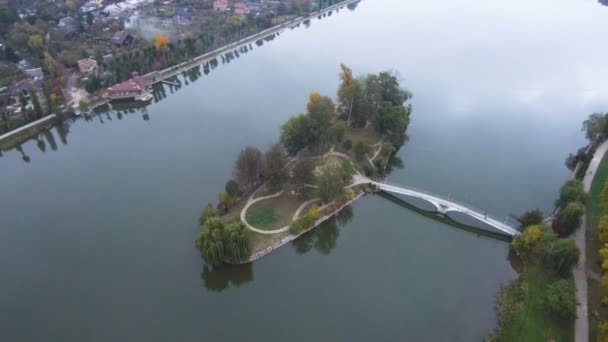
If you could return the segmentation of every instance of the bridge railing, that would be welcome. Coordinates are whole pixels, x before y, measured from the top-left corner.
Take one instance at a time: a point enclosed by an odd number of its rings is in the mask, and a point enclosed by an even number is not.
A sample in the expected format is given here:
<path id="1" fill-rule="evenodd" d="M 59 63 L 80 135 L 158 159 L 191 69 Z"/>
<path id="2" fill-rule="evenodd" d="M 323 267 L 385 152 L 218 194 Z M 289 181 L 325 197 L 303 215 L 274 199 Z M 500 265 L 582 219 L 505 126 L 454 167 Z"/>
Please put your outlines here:
<path id="1" fill-rule="evenodd" d="M 487 211 L 483 210 L 468 203 L 456 200 L 450 197 L 440 195 L 424 190 L 409 186 L 405 186 L 386 182 L 378 183 L 386 185 L 390 187 L 407 190 L 419 193 L 458 205 L 466 208 L 472 211 L 474 211 L 480 214 L 484 214 L 489 218 L 494 220 L 510 228 L 517 230 L 517 228 L 506 223 L 506 222 L 493 215 L 488 214 Z"/>

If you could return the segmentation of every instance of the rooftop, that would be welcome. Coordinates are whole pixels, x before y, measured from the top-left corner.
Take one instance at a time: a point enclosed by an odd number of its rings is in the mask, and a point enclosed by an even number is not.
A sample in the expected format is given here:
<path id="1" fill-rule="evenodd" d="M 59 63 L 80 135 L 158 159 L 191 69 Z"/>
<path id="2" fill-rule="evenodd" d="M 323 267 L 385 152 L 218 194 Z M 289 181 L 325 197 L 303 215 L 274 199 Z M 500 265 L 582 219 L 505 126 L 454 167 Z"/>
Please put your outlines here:
<path id="1" fill-rule="evenodd" d="M 107 92 L 113 92 L 126 93 L 137 92 L 145 90 L 146 86 L 146 82 L 141 76 L 136 76 L 126 81 L 107 88 Z"/>
<path id="2" fill-rule="evenodd" d="M 39 80 L 25 79 L 15 83 L 9 87 L 9 92 L 10 96 L 17 96 L 19 92 L 29 92 L 29 89 L 32 88 L 36 91 L 40 91 L 41 89 L 41 81 Z"/>

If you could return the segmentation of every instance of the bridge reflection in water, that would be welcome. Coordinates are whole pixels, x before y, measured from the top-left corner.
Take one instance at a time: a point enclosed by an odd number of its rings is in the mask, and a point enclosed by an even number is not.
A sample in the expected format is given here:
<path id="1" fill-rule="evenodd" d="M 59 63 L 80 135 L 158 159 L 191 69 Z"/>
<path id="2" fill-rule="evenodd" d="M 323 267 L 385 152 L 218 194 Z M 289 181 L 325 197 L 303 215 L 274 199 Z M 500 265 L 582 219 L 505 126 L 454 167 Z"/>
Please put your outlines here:
<path id="1" fill-rule="evenodd" d="M 410 203 L 403 199 L 385 191 L 381 191 L 375 194 L 395 204 L 415 212 L 426 217 L 449 226 L 475 234 L 479 236 L 483 236 L 507 242 L 512 242 L 513 236 L 507 233 L 490 230 L 459 222 L 446 215 L 433 211 L 424 210 Z"/>

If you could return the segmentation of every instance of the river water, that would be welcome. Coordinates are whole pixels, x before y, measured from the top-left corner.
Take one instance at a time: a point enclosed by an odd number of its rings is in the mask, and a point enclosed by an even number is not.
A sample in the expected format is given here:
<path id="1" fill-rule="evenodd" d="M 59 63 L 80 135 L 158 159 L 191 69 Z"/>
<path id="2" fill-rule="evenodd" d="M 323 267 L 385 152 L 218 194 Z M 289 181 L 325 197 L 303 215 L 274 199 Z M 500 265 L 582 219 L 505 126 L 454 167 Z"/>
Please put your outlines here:
<path id="1" fill-rule="evenodd" d="M 404 84 L 414 93 L 410 140 L 398 153 L 405 167 L 392 173 L 389 181 L 413 186 L 468 202 L 501 218 L 537 207 L 549 212 L 560 184 L 570 175 L 562 163 L 567 154 L 585 143 L 579 125 L 589 113 L 608 109 L 608 45 L 602 43 L 608 33 L 608 8 L 592 0 L 483 1 L 457 0 L 448 2 L 365 0 L 354 10 L 346 9 L 301 28 L 290 31 L 198 79 L 142 111 L 105 113 L 67 124 L 38 143 L 34 140 L 0 157 L 0 272 L 0 339 L 4 341 L 97 341 L 292 340 L 479 341 L 496 326 L 496 295 L 501 285 L 517 276 L 508 260 L 508 244 L 442 225 L 376 196 L 368 196 L 356 203 L 349 215 L 247 266 L 214 272 L 207 269 L 194 248 L 199 210 L 222 190 L 239 150 L 248 143 L 265 149 L 278 139 L 280 125 L 290 116 L 304 111 L 309 90 L 335 96 L 340 61 L 362 74 L 393 68 L 402 75 Z"/>

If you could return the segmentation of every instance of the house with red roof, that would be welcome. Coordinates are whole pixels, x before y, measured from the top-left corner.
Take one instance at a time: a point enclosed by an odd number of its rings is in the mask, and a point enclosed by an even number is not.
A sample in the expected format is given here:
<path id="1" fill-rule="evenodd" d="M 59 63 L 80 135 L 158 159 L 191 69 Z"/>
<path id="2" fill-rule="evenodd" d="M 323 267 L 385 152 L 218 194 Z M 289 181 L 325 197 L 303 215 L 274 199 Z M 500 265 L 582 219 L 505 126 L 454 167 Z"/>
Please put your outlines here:
<path id="1" fill-rule="evenodd" d="M 146 86 L 146 82 L 144 78 L 140 76 L 136 76 L 126 81 L 107 88 L 106 91 L 106 97 L 111 100 L 122 100 L 129 99 L 138 100 L 143 98 L 147 96 L 148 94 Z"/>
<path id="2" fill-rule="evenodd" d="M 97 61 L 91 58 L 86 58 L 84 59 L 78 60 L 77 63 L 79 70 L 82 75 L 87 76 L 91 74 L 96 74 L 98 66 Z"/>
<path id="3" fill-rule="evenodd" d="M 215 2 L 214 0 L 213 7 L 214 9 L 220 11 L 227 11 L 228 9 L 229 3 L 228 5 L 228 0 L 216 0 Z"/>
<path id="4" fill-rule="evenodd" d="M 248 15 L 249 13 L 249 9 L 247 5 L 245 3 L 241 2 L 238 2 L 234 4 L 234 13 L 237 15 Z"/>

